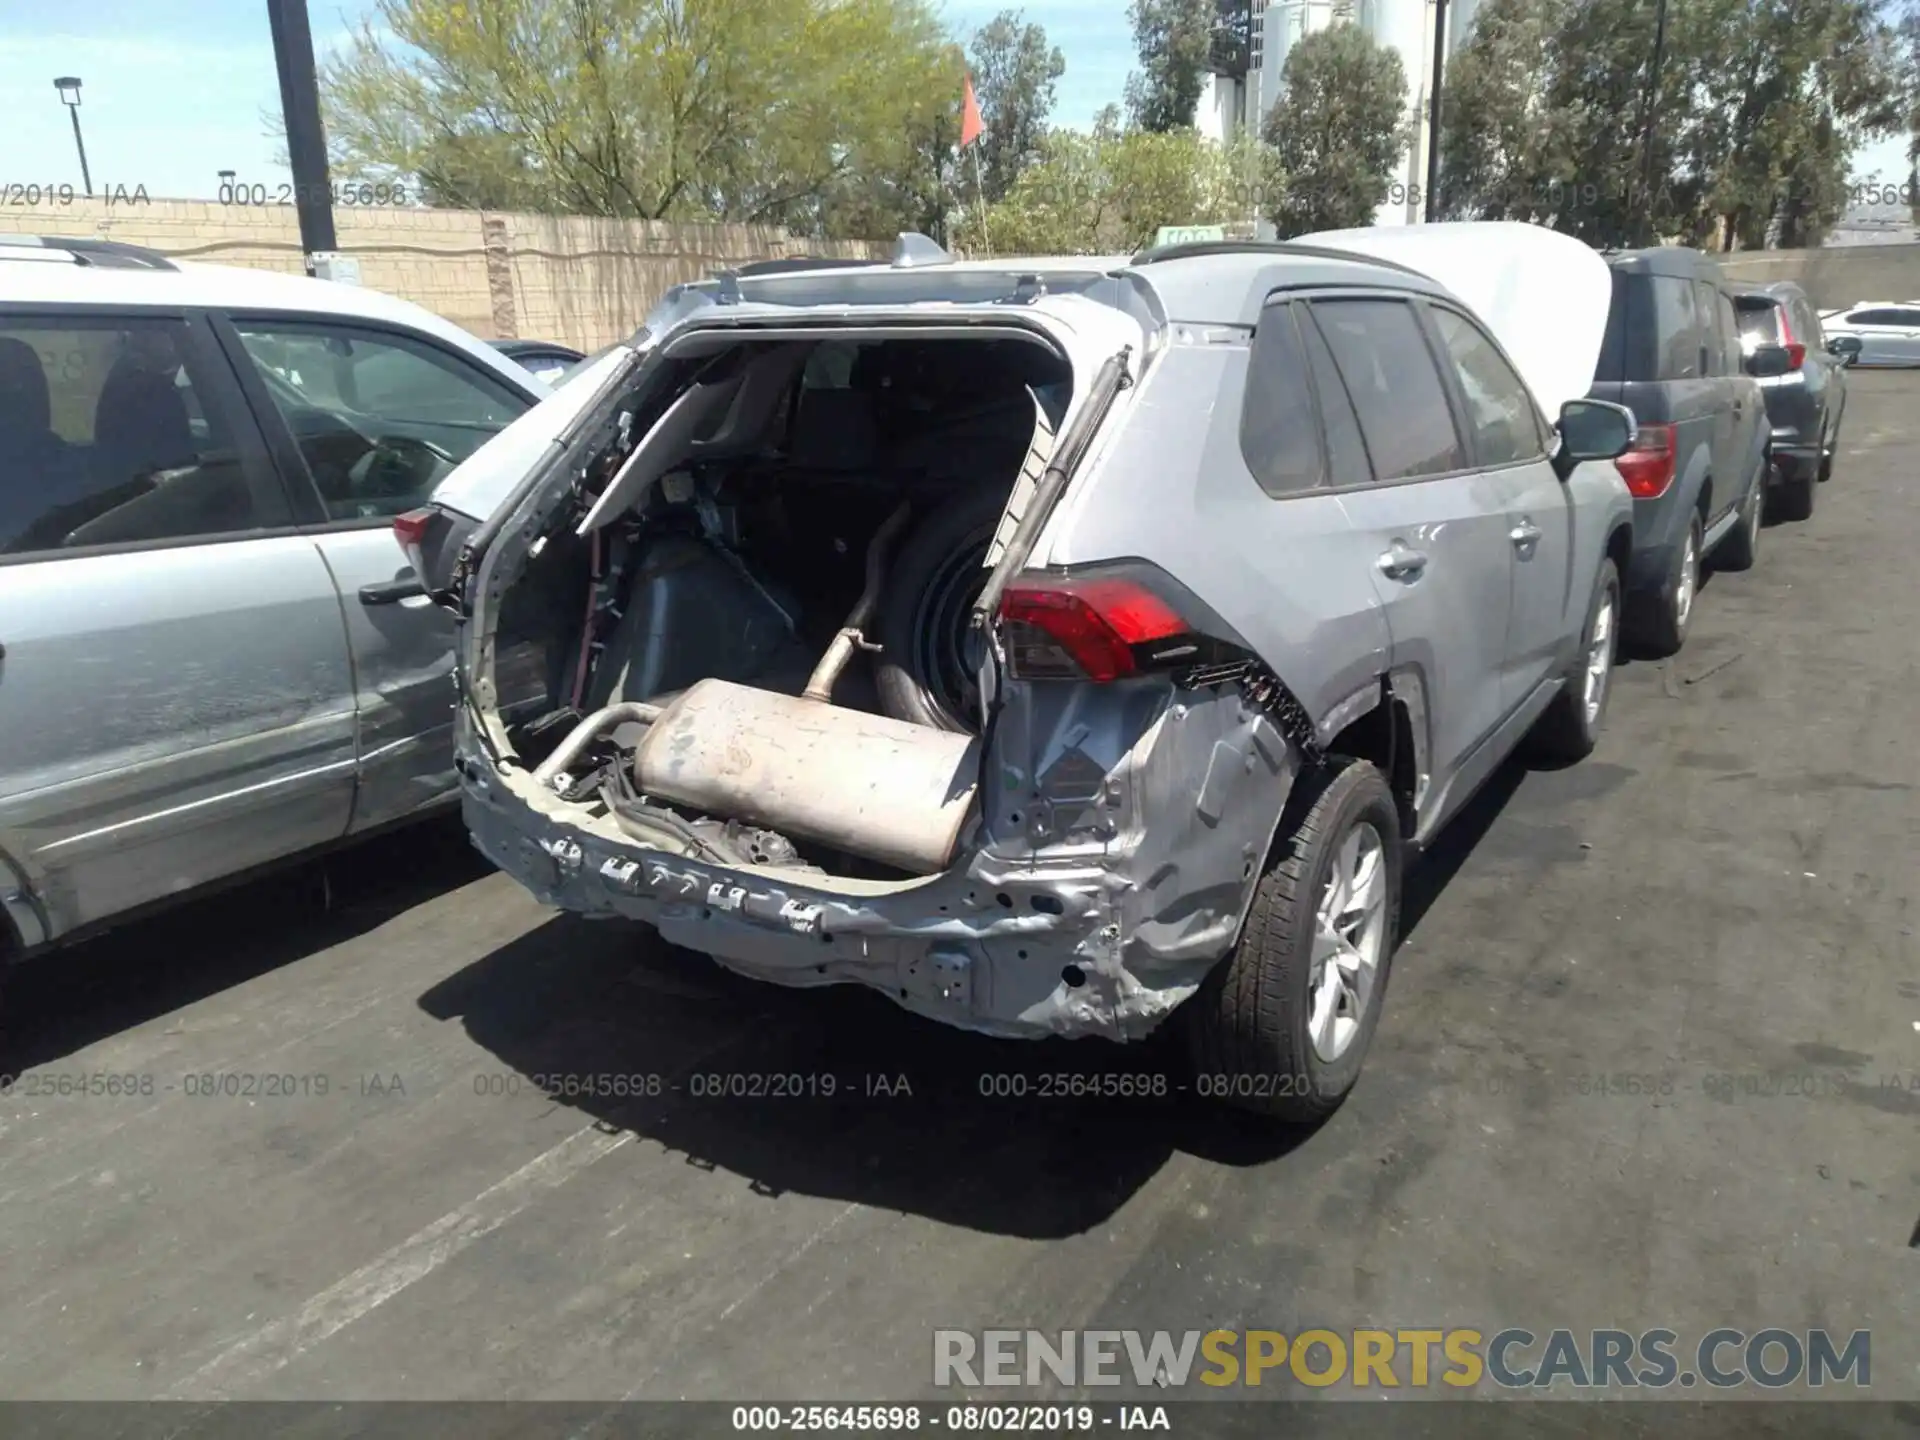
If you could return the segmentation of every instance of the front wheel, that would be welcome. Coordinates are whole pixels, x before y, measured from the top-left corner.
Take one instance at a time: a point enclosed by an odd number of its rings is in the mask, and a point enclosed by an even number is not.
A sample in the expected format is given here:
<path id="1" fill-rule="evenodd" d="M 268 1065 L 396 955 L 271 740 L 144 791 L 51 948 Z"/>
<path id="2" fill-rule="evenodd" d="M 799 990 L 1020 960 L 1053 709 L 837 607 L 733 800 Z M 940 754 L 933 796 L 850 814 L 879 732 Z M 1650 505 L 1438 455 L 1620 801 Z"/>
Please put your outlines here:
<path id="1" fill-rule="evenodd" d="M 1297 779 L 1276 851 L 1260 880 L 1238 942 L 1183 1008 L 1198 1093 L 1289 1123 L 1316 1124 L 1336 1110 L 1356 1082 L 1378 1020 L 1398 930 L 1403 858 L 1399 811 L 1380 770 L 1363 761 L 1336 758 Z"/>
<path id="2" fill-rule="evenodd" d="M 1610 689 L 1611 672 L 1615 664 L 1620 607 L 1620 584 L 1616 566 L 1610 558 L 1601 560 L 1576 661 L 1565 686 L 1539 718 L 1529 739 L 1533 749 L 1545 759 L 1573 762 L 1586 757 L 1596 746 L 1603 726 Z"/>
<path id="3" fill-rule="evenodd" d="M 1766 468 L 1756 476 L 1742 505 L 1736 527 L 1721 543 L 1712 557 L 1715 570 L 1746 571 L 1756 564 L 1760 543 L 1766 487 Z"/>

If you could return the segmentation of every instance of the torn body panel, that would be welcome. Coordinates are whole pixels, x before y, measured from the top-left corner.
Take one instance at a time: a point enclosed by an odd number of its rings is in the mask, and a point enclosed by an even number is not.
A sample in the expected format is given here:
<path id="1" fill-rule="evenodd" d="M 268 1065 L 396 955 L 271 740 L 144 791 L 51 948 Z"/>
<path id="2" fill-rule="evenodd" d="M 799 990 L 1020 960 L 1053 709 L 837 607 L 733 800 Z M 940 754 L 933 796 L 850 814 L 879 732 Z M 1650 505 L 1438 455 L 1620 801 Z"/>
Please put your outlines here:
<path id="1" fill-rule="evenodd" d="M 667 941 L 701 951 L 751 978 L 793 986 L 858 983 L 880 990 L 910 1010 L 964 1028 L 1005 1036 L 1142 1037 L 1189 996 L 1234 939 L 1299 761 L 1275 723 L 1230 687 L 1185 693 L 1160 680 L 1093 689 L 1065 684 L 1012 685 L 1000 716 L 974 844 L 942 875 L 914 880 L 861 880 L 795 866 L 731 866 L 635 840 L 614 821 L 541 789 L 526 772 L 468 770 L 465 817 L 479 849 L 544 902 L 576 913 L 621 916 L 653 924 Z"/>

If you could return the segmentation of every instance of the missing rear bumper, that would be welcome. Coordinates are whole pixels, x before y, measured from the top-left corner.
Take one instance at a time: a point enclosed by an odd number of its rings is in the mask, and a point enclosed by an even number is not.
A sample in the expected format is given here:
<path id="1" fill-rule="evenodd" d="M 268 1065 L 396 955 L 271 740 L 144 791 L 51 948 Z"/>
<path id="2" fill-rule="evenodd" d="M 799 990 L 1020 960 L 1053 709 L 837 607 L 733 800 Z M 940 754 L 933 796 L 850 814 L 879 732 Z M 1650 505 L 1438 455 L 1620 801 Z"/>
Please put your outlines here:
<path id="1" fill-rule="evenodd" d="M 977 851 L 945 874 L 914 882 L 849 881 L 771 866 L 736 869 L 654 850 L 586 823 L 546 814 L 491 779 L 466 784 L 465 819 L 477 848 L 545 903 L 580 915 L 643 920 L 670 943 L 709 954 L 724 967 L 754 979 L 794 987 L 853 983 L 883 992 L 910 1011 L 965 1029 L 1012 1038 L 1096 1036 L 1125 1041 L 1148 1034 L 1197 987 L 1212 960 L 1196 958 L 1153 965 L 1150 980 L 1128 969 L 1122 943 L 1122 902 L 1131 885 L 1102 865 L 1014 862 Z"/>

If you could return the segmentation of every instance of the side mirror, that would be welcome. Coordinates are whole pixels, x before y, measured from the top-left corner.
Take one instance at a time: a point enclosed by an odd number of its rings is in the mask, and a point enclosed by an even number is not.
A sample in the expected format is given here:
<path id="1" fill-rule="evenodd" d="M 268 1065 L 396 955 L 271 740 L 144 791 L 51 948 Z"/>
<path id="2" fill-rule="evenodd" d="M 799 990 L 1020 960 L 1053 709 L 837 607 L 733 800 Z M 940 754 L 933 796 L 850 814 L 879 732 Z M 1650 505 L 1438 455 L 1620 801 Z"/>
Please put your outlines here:
<path id="1" fill-rule="evenodd" d="M 1637 429 L 1637 421 L 1629 409 L 1615 403 L 1580 398 L 1563 404 L 1556 427 L 1562 441 L 1556 456 L 1563 478 L 1581 461 L 1611 460 L 1626 452 L 1633 442 Z"/>
<path id="2" fill-rule="evenodd" d="M 1839 358 L 1847 365 L 1853 365 L 1861 353 L 1863 342 L 1858 335 L 1842 335 L 1829 339 L 1826 347 L 1829 353 Z"/>
<path id="3" fill-rule="evenodd" d="M 1758 346 L 1746 357 L 1744 367 L 1747 374 L 1756 378 L 1773 378 L 1790 373 L 1794 368 L 1791 355 L 1783 345 L 1763 344 Z"/>

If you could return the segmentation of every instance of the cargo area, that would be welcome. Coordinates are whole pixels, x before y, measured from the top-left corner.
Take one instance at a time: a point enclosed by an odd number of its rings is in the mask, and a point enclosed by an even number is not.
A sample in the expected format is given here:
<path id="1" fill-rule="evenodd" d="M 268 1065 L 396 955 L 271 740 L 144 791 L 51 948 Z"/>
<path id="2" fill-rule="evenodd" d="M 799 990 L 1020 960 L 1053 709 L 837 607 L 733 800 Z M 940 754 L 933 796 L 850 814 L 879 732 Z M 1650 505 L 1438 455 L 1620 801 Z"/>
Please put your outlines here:
<path id="1" fill-rule="evenodd" d="M 938 873 L 954 854 L 974 807 L 982 745 L 979 683 L 985 640 L 970 616 L 989 569 L 1046 463 L 1074 380 L 1068 363 L 1041 335 L 996 328 L 991 333 L 752 339 L 707 334 L 665 358 L 614 409 L 572 489 L 530 535 L 510 535 L 497 558 L 491 644 L 498 723 L 519 766 L 585 820 L 610 820 L 635 839 L 729 866 L 769 866 L 881 881 Z"/>

